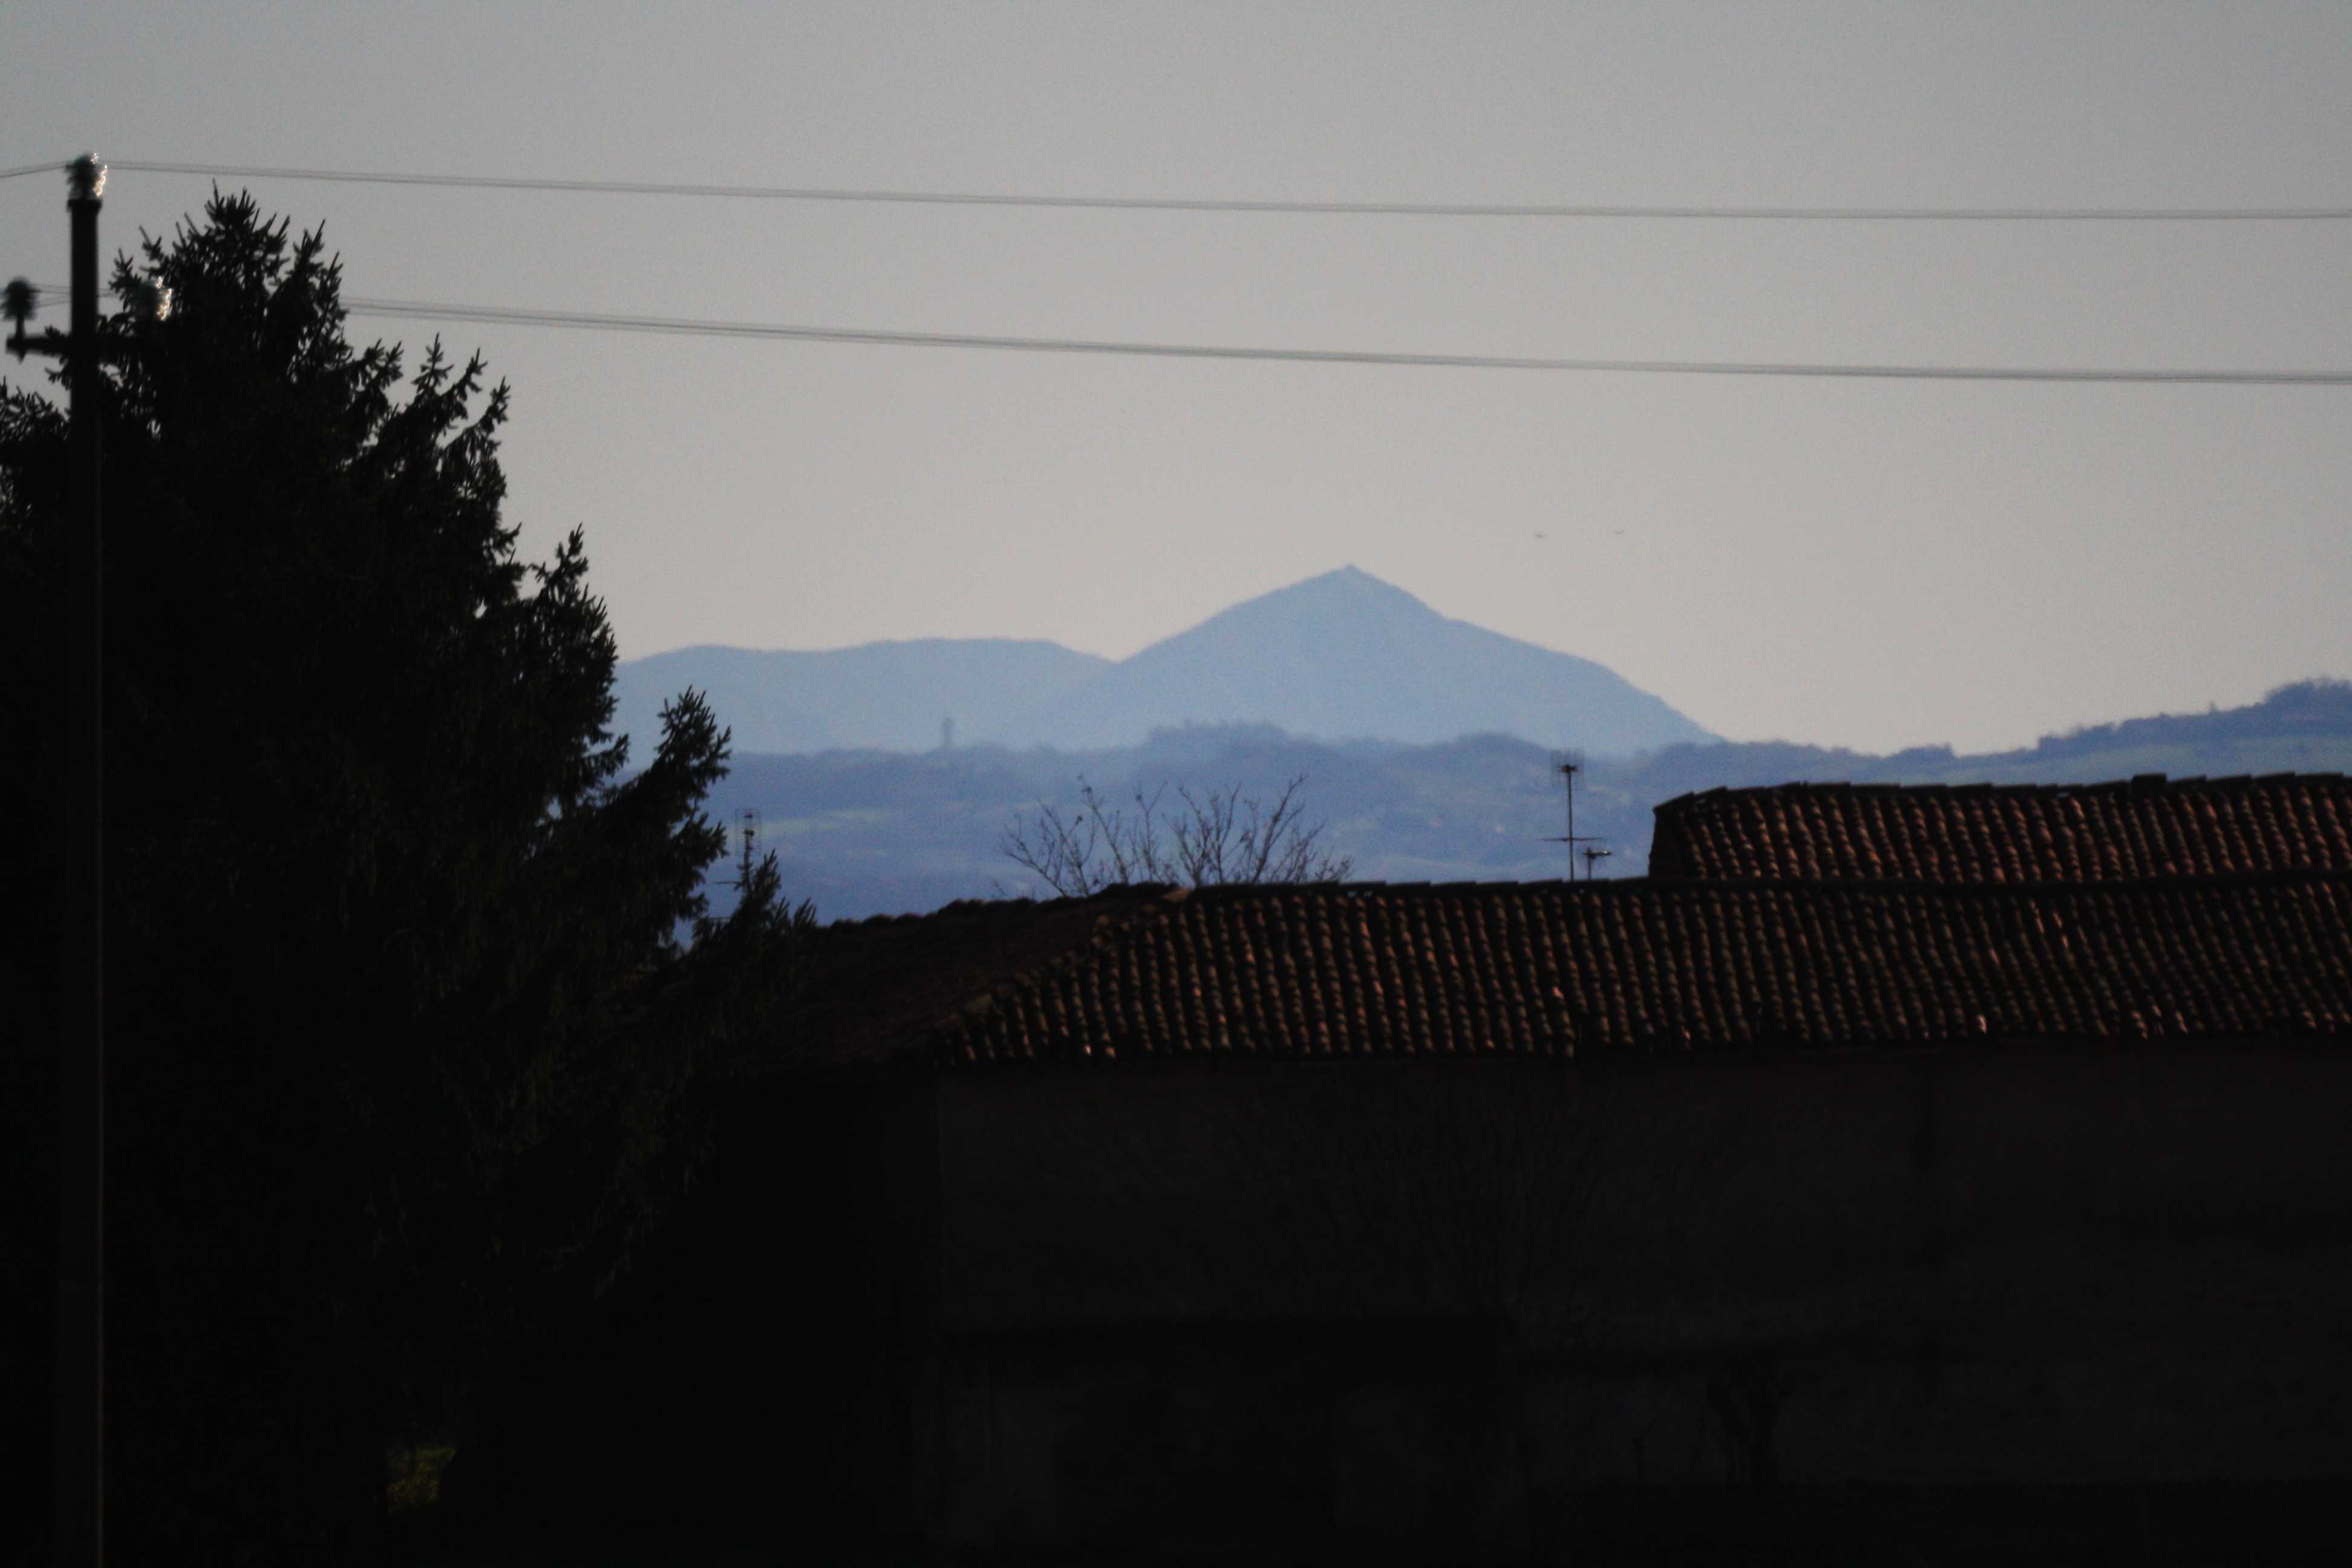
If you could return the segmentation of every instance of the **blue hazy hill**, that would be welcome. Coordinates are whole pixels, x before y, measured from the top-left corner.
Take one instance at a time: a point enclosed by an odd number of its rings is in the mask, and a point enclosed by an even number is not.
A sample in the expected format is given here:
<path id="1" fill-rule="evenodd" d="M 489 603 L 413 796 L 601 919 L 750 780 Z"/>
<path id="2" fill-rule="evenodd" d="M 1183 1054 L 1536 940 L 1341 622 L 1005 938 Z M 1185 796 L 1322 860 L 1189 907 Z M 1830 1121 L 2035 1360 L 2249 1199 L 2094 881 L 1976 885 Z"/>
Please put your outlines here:
<path id="1" fill-rule="evenodd" d="M 1717 738 L 1654 696 L 1642 691 L 1603 666 L 1442 616 L 1412 595 L 1351 566 L 1257 596 L 1150 647 L 1028 710 L 1004 732 L 981 731 L 1010 744 L 1086 748 L 1139 744 L 1155 731 L 1188 724 L 1269 723 L 1295 735 L 1329 741 L 1369 739 L 1429 744 L 1475 733 L 1498 733 L 1598 754 L 1622 755 Z"/>
<path id="2" fill-rule="evenodd" d="M 753 650 L 709 646 L 685 648 L 623 663 L 617 675 L 617 727 L 633 737 L 633 762 L 649 758 L 659 704 L 690 685 L 706 692 L 739 753 L 862 749 L 921 752 L 940 744 L 942 719 L 954 718 L 960 742 L 1079 749 L 1137 745 L 1156 731 L 1192 724 L 1270 724 L 1300 738 L 1433 743 L 1474 733 L 1510 734 L 1540 745 L 1574 747 L 1597 755 L 1625 755 L 1716 737 L 1600 664 L 1445 617 L 1404 591 L 1349 566 L 1248 600 L 1117 663 L 1045 642 L 975 638 L 888 642 L 821 652 Z"/>

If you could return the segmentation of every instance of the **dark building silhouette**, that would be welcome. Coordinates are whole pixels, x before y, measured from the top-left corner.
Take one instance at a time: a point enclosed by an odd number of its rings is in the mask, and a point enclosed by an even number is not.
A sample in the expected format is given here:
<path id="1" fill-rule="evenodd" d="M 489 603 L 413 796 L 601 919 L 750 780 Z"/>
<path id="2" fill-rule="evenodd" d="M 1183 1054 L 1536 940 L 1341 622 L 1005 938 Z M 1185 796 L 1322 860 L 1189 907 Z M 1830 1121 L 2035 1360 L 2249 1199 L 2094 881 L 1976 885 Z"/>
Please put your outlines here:
<path id="1" fill-rule="evenodd" d="M 1083 901 L 977 904 L 829 929 L 807 1025 L 730 1098 L 716 1180 L 628 1292 L 605 1364 L 639 1428 L 709 1438 L 671 1481 L 737 1501 L 797 1476 L 848 1530 L 1005 1551 L 1160 1544 L 1475 1559 L 1704 1537 L 1801 1545 L 1967 1539 L 2050 1552 L 2215 1531 L 2215 1551 L 2284 1550 L 2352 1467 L 2352 885 L 2344 780 L 2284 778 L 2035 790 L 1784 788 L 1689 796 L 1660 808 L 1654 878 L 1597 883 L 1121 889 Z"/>

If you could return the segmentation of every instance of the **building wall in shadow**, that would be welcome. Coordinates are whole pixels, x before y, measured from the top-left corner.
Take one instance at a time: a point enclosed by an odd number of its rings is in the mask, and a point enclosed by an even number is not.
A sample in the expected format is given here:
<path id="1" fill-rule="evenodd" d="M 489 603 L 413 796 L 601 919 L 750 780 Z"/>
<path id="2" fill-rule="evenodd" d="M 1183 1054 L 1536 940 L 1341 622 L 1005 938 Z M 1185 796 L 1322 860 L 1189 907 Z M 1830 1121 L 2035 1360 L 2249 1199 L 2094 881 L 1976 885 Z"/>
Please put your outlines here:
<path id="1" fill-rule="evenodd" d="M 1753 1524 L 1770 1498 L 1974 1494 L 1951 1528 L 2037 1516 L 2053 1485 L 2103 1497 L 2191 1487 L 2309 1486 L 2352 1473 L 2352 1058 L 2252 1042 L 2057 1054 L 2028 1046 L 1583 1064 L 1497 1060 L 1105 1063 L 951 1070 L 851 1086 L 772 1077 L 731 1095 L 720 1161 L 588 1337 L 551 1351 L 527 1410 L 453 1488 L 593 1535 L 777 1545 L 887 1539 L 988 1552 L 1081 1552 L 1119 1542 L 1467 1556 L 1544 1553 L 1601 1520 L 1688 1523 L 1701 1496 Z"/>
<path id="2" fill-rule="evenodd" d="M 1256 1481 L 1179 1511 L 1192 1529 L 1247 1534 L 1264 1521 L 1389 1541 L 1413 1531 L 1507 1546 L 1554 1500 L 1608 1485 L 2112 1485 L 2279 1479 L 2352 1472 L 2352 1151 L 2338 1133 L 2352 1096 L 2352 1062 L 2326 1054 L 2214 1043 L 2175 1053 L 2053 1054 L 2026 1047 L 1664 1062 L 1596 1068 L 1491 1060 L 1036 1068 L 945 1074 L 939 1086 L 945 1527 L 961 1540 L 1110 1538 L 1119 1521 L 1150 1536 L 1168 1527 L 1147 1509 L 1237 1463 Z"/>

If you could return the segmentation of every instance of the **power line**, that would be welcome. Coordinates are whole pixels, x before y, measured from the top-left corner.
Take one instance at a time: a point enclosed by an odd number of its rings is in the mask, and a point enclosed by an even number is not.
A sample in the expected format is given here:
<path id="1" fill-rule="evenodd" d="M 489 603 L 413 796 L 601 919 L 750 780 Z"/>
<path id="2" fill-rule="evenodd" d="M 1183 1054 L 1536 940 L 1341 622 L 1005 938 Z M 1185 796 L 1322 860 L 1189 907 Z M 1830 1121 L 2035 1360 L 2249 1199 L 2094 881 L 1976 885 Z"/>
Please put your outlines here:
<path id="1" fill-rule="evenodd" d="M 2352 385 L 2352 371 L 2251 371 L 1959 366 L 1775 362 L 1721 362 L 1568 358 L 1234 346 L 912 331 L 727 321 L 605 313 L 359 299 L 343 302 L 352 315 L 506 324 L 627 332 L 919 347 L 1181 359 L 1614 374 L 1903 380 L 2250 385 Z"/>
<path id="2" fill-rule="evenodd" d="M 1506 218 L 1854 222 L 2305 222 L 2352 220 L 2352 206 L 2147 207 L 2095 206 L 2004 207 L 1735 205 L 1611 204 L 1513 204 L 1265 200 L 922 191 L 375 172 L 123 159 L 110 164 L 115 171 L 236 179 L 268 179 L 452 188 L 846 204 L 909 205 L 1212 213 Z M 65 165 L 41 163 L 5 172 L 4 178 Z"/>
<path id="3" fill-rule="evenodd" d="M 2273 386 L 2352 386 L 2352 371 L 2163 369 L 2027 366 L 1976 366 L 1819 362 L 1686 361 L 1488 355 L 1361 350 L 1327 350 L 937 332 L 739 321 L 348 297 L 341 302 L 347 314 L 359 317 L 499 324 L 645 334 L 1149 358 L 1599 374 L 1923 381 Z M 55 285 L 39 285 L 41 294 L 64 292 Z"/>

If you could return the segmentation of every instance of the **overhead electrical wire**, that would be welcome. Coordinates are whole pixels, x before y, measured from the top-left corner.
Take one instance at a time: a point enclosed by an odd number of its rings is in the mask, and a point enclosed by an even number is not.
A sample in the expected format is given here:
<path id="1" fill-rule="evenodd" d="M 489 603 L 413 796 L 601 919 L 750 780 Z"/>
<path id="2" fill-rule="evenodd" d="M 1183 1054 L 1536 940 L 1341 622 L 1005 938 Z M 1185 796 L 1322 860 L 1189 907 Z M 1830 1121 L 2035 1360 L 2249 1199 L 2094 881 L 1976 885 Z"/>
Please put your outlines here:
<path id="1" fill-rule="evenodd" d="M 848 328 L 348 297 L 340 301 L 346 314 L 364 318 L 497 324 L 643 334 L 1082 355 L 1391 367 L 1507 370 L 1581 374 L 1922 381 L 2271 386 L 2352 386 L 2352 371 L 2252 369 L 1988 366 L 1769 361 L 1705 361 L 1496 355 L 1395 351 L 1307 349 Z M 37 296 L 66 294 L 63 285 L 37 285 Z"/>
<path id="2" fill-rule="evenodd" d="M 2313 371 L 1967 366 L 1776 362 L 1718 362 L 1523 356 L 1236 346 L 823 327 L 352 298 L 343 302 L 350 314 L 366 317 L 461 321 L 641 333 L 1069 354 L 1400 367 L 1512 370 L 1570 373 L 1932 381 L 2152 384 L 2229 385 L 2352 385 L 2352 371 Z"/>
<path id="3" fill-rule="evenodd" d="M 507 325 L 646 334 L 1059 354 L 1389 367 L 1507 370 L 1575 374 L 2009 383 L 2284 386 L 2352 386 L 2352 371 L 2312 370 L 1953 365 L 1769 361 L 1706 361 L 1534 356 L 1268 347 L 847 328 L 348 297 L 341 301 L 345 313 L 356 317 Z M 61 285 L 39 285 L 39 295 L 65 294 Z"/>
<path id="4" fill-rule="evenodd" d="M 930 191 L 377 172 L 149 160 L 118 160 L 109 163 L 113 171 L 231 179 L 267 179 L 450 188 L 840 204 L 908 205 L 1245 214 L 1553 219 L 1852 222 L 2068 222 L 2072 223 L 2328 222 L 2352 219 L 2352 206 L 2247 206 L 2243 207 L 1744 205 L 1689 204 L 1578 204 L 1278 200 Z M 60 162 L 0 171 L 3 178 L 65 167 Z"/>

